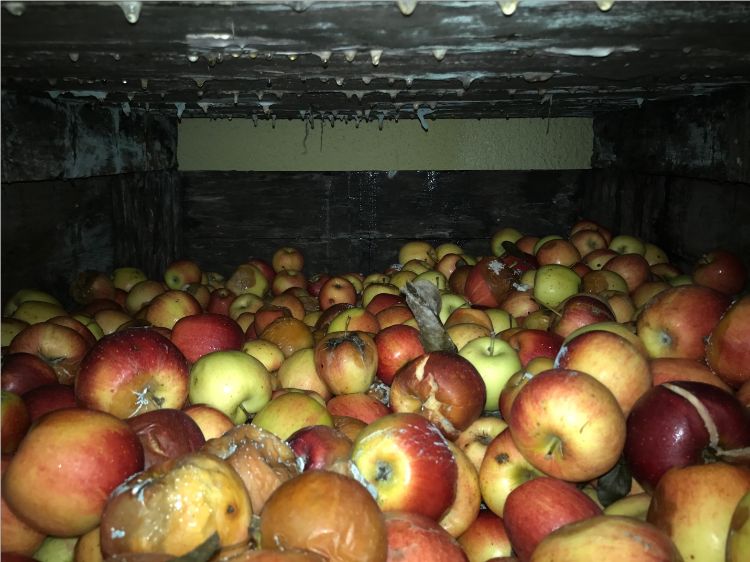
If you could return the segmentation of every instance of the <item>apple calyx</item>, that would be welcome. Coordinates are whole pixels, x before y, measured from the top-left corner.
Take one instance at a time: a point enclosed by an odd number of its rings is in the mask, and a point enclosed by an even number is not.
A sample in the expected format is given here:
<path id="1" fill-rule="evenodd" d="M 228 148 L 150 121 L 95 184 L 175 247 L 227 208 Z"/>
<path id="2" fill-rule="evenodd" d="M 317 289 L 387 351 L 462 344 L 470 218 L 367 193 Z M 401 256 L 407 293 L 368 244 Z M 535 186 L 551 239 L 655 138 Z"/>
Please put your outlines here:
<path id="1" fill-rule="evenodd" d="M 707 464 L 722 461 L 733 463 L 747 464 L 750 460 L 750 447 L 724 450 L 719 444 L 719 438 L 717 426 L 706 406 L 691 392 L 671 383 L 663 383 L 662 386 L 685 399 L 693 406 L 704 424 L 709 435 L 709 444 L 702 452 L 703 461 Z"/>
<path id="2" fill-rule="evenodd" d="M 156 404 L 156 409 L 160 409 L 164 403 L 164 398 L 159 397 L 154 394 L 150 387 L 146 387 L 141 391 L 134 390 L 133 392 L 136 396 L 135 403 L 136 407 L 131 416 L 140 415 L 142 407 L 146 409 L 145 411 L 150 411 L 154 408 L 150 408 L 151 404 Z"/>

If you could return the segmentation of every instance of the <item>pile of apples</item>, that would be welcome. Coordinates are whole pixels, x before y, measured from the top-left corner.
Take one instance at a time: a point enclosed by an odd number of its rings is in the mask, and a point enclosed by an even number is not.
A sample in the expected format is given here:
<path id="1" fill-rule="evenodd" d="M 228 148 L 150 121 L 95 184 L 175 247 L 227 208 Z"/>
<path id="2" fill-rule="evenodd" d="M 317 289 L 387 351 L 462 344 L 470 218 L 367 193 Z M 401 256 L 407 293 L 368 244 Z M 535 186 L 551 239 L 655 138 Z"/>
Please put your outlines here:
<path id="1" fill-rule="evenodd" d="M 183 556 L 192 561 L 471 561 L 750 561 L 750 301 L 746 268 L 736 254 L 714 249 L 684 272 L 656 245 L 582 219 L 565 235 L 536 237 L 505 227 L 492 234 L 487 256 L 468 256 L 459 245 L 413 240 L 398 248 L 398 262 L 379 273 L 305 273 L 304 255 L 298 248 L 282 247 L 268 260 L 253 257 L 225 276 L 184 258 L 167 265 L 162 279 L 150 279 L 137 267 L 80 272 L 70 286 L 76 309 L 68 311 L 55 296 L 34 288 L 21 289 L 3 307 L 2 330 L 2 560 L 52 562 L 161 561 Z"/>

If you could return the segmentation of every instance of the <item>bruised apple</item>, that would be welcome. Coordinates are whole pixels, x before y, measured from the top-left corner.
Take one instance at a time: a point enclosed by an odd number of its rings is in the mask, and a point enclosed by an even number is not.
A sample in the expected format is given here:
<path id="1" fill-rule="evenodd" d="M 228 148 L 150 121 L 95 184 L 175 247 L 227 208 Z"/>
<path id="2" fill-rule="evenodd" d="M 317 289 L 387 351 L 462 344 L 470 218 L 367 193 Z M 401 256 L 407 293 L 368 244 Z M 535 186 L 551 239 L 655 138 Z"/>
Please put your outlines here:
<path id="1" fill-rule="evenodd" d="M 166 408 L 143 413 L 127 419 L 127 423 L 137 434 L 143 446 L 144 452 L 145 468 L 184 454 L 199 450 L 205 442 L 202 431 L 195 421 L 187 414 L 181 410 Z"/>

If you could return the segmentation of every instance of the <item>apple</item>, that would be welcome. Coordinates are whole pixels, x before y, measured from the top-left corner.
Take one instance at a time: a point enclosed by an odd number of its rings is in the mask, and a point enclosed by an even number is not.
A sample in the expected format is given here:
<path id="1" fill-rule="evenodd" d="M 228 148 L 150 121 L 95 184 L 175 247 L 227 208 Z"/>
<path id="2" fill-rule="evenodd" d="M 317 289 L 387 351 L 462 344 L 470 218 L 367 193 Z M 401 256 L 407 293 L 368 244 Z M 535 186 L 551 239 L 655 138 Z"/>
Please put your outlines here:
<path id="1" fill-rule="evenodd" d="M 112 270 L 110 277 L 115 288 L 123 290 L 127 292 L 136 284 L 147 279 L 148 278 L 144 271 L 136 267 L 119 267 Z"/>
<path id="2" fill-rule="evenodd" d="M 565 338 L 574 331 L 582 326 L 600 322 L 615 321 L 615 316 L 606 299 L 593 294 L 577 293 L 563 300 L 558 309 L 558 314 L 553 320 L 551 331 Z"/>
<path id="3" fill-rule="evenodd" d="M 178 320 L 185 317 L 202 313 L 203 309 L 197 299 L 189 293 L 185 291 L 172 289 L 164 292 L 158 295 L 148 304 L 145 314 L 145 319 L 153 325 L 159 327 L 163 327 L 171 330 Z"/>
<path id="4" fill-rule="evenodd" d="M 683 558 L 672 540 L 662 531 L 650 524 L 631 517 L 612 515 L 599 515 L 563 526 L 545 537 L 538 545 L 531 557 L 531 562 L 598 562 L 611 556 L 618 560 L 627 560 L 649 562 L 681 562 Z"/>
<path id="5" fill-rule="evenodd" d="M 361 306 L 367 308 L 372 300 L 378 295 L 383 293 L 401 296 L 401 289 L 395 285 L 389 282 L 374 282 L 364 286 L 361 297 Z"/>
<path id="6" fill-rule="evenodd" d="M 619 255 L 616 251 L 609 249 L 596 249 L 582 257 L 582 262 L 594 271 L 603 269 L 608 261 Z"/>
<path id="7" fill-rule="evenodd" d="M 85 338 L 74 329 L 45 321 L 25 327 L 13 340 L 8 349 L 9 355 L 21 352 L 35 354 L 52 367 L 56 374 L 58 381 L 70 385 L 76 377 L 82 361 L 87 354 L 90 348 Z"/>
<path id="8" fill-rule="evenodd" d="M 48 292 L 35 288 L 22 288 L 15 292 L 6 302 L 3 308 L 3 316 L 8 317 L 13 316 L 16 311 L 21 304 L 26 301 L 45 302 L 63 307 L 58 299 Z"/>
<path id="9" fill-rule="evenodd" d="M 613 237 L 609 244 L 609 249 L 613 250 L 620 254 L 634 253 L 643 256 L 646 250 L 644 241 L 635 236 L 625 234 L 621 234 Z"/>
<path id="10" fill-rule="evenodd" d="M 350 474 L 349 470 L 350 456 L 352 448 L 352 441 L 342 432 L 334 427 L 323 425 L 313 425 L 301 428 L 288 437 L 286 441 L 296 456 L 296 460 L 302 471 L 317 470 L 328 470 L 346 475 Z"/>
<path id="11" fill-rule="evenodd" d="M 555 238 L 544 241 L 536 250 L 534 254 L 537 260 L 539 266 L 550 264 L 558 264 L 570 267 L 581 260 L 581 254 L 575 245 L 570 241 L 559 238 Z"/>
<path id="12" fill-rule="evenodd" d="M 353 284 L 347 279 L 341 276 L 334 276 L 327 279 L 320 289 L 318 296 L 320 304 L 320 308 L 324 310 L 335 304 L 343 302 L 354 305 L 357 301 L 357 293 Z"/>
<path id="13" fill-rule="evenodd" d="M 238 324 L 226 315 L 204 312 L 182 318 L 175 323 L 171 333 L 171 341 L 183 354 L 191 364 L 196 362 L 199 358 L 208 353 L 220 350 L 240 350 L 245 342 L 245 336 Z"/>
<path id="14" fill-rule="evenodd" d="M 0 321 L 0 326 L 1 336 L 0 347 L 5 348 L 10 345 L 13 338 L 22 330 L 30 324 L 25 321 L 10 317 L 3 317 Z"/>
<path id="15" fill-rule="evenodd" d="M 457 463 L 456 498 L 449 508 L 438 521 L 438 524 L 454 538 L 458 537 L 465 532 L 476 518 L 481 508 L 481 493 L 478 480 L 478 470 L 473 463 L 460 447 L 451 441 L 447 441 Z"/>
<path id="16" fill-rule="evenodd" d="M 672 279 L 682 276 L 683 274 L 682 270 L 674 264 L 670 263 L 659 263 L 650 266 L 651 273 L 656 278 L 668 282 Z"/>
<path id="17" fill-rule="evenodd" d="M 750 296 L 746 295 L 738 298 L 723 314 L 719 321 L 710 331 L 705 347 L 705 356 L 708 366 L 726 383 L 735 388 L 739 388 L 750 380 L 750 342 L 748 338 L 750 333 Z"/>
<path id="18" fill-rule="evenodd" d="M 12 392 L 6 390 L 2 390 L 1 412 L 0 417 L 2 433 L 1 445 L 3 454 L 14 453 L 25 436 L 31 424 L 30 414 L 27 406 L 21 396 Z"/>
<path id="19" fill-rule="evenodd" d="M 748 277 L 747 268 L 738 255 L 725 249 L 715 249 L 702 255 L 693 266 L 692 275 L 693 280 L 696 284 L 709 287 L 730 296 L 740 293 L 747 283 Z"/>
<path id="20" fill-rule="evenodd" d="M 624 338 L 614 333 L 603 331 L 589 331 L 573 337 L 562 346 L 554 362 L 554 367 L 588 373 L 608 388 L 616 399 L 626 417 L 638 399 L 652 388 L 652 378 L 648 358 Z"/>
<path id="21" fill-rule="evenodd" d="M 502 255 L 505 251 L 503 244 L 505 242 L 515 243 L 523 236 L 520 231 L 513 227 L 502 227 L 493 233 L 490 239 L 490 249 L 493 255 L 498 256 Z"/>
<path id="22" fill-rule="evenodd" d="M 533 359 L 539 357 L 546 357 L 552 359 L 556 357 L 563 343 L 563 338 L 558 334 L 542 330 L 523 327 L 511 333 L 506 333 L 502 334 L 503 339 L 506 339 L 512 348 L 517 351 L 519 360 L 524 368 Z"/>
<path id="23" fill-rule="evenodd" d="M 482 337 L 471 341 L 461 348 L 459 355 L 465 358 L 474 366 L 484 382 L 486 393 L 486 397 L 484 405 L 484 411 L 497 411 L 499 398 L 501 392 L 509 378 L 522 367 L 518 354 L 509 343 L 496 337 Z"/>
<path id="24" fill-rule="evenodd" d="M 248 293 L 262 298 L 268 291 L 271 283 L 259 268 L 249 263 L 245 263 L 238 266 L 226 282 L 225 287 L 238 296 Z"/>
<path id="25" fill-rule="evenodd" d="M 3 499 L 18 516 L 43 533 L 60 537 L 76 537 L 97 526 L 109 494 L 128 477 L 142 469 L 144 460 L 142 447 L 135 433 L 126 423 L 107 413 L 81 408 L 70 408 L 54 411 L 43 417 L 32 427 L 8 465 L 3 478 Z"/>
<path id="26" fill-rule="evenodd" d="M 331 321 L 327 329 L 327 333 L 351 331 L 365 332 L 373 335 L 380 331 L 380 326 L 376 316 L 362 307 L 353 306 L 338 313 Z"/>
<path id="27" fill-rule="evenodd" d="M 487 509 L 481 509 L 475 519 L 463 534 L 459 536 L 457 540 L 470 562 L 483 562 L 500 557 L 506 557 L 511 555 L 512 549 L 505 527 L 503 519 Z"/>
<path id="28" fill-rule="evenodd" d="M 32 556 L 41 545 L 45 538 L 45 534 L 34 528 L 19 518 L 10 508 L 7 504 L 4 499 L 1 500 L 2 548 L 2 559 L 5 561 L 9 553 L 17 553 L 21 555 Z M 0 474 L 4 474 L 12 456 L 3 454 L 0 466 Z"/>
<path id="29" fill-rule="evenodd" d="M 194 404 L 206 404 L 215 408 L 229 416 L 236 424 L 245 422 L 248 418 L 266 405 L 271 400 L 272 386 L 270 374 L 262 363 L 244 352 L 236 350 L 221 350 L 208 353 L 199 358 L 190 369 L 189 382 L 189 401 Z"/>
<path id="30" fill-rule="evenodd" d="M 413 313 L 405 303 L 400 305 L 395 305 L 380 311 L 376 316 L 379 325 L 381 330 L 388 327 L 401 324 L 416 328 L 417 324 L 415 319 Z"/>
<path id="31" fill-rule="evenodd" d="M 645 521 L 651 500 L 651 495 L 645 492 L 632 493 L 608 505 L 602 512 L 607 515 L 619 515 L 633 517 L 640 520 Z"/>
<path id="32" fill-rule="evenodd" d="M 512 289 L 516 276 L 513 269 L 495 257 L 486 257 L 479 260 L 471 269 L 467 276 L 463 289 L 463 294 L 470 303 L 477 306 L 497 307 Z"/>
<path id="33" fill-rule="evenodd" d="M 110 277 L 106 274 L 102 272 L 94 270 L 86 270 L 79 273 L 73 281 L 70 288 L 70 294 L 74 301 L 79 304 L 84 305 L 100 298 L 110 299 L 114 299 L 115 295 L 115 287 Z"/>
<path id="34" fill-rule="evenodd" d="M 128 313 L 132 315 L 137 313 L 145 307 L 157 296 L 166 290 L 164 284 L 154 280 L 148 279 L 136 283 L 129 291 L 125 303 L 125 307 Z"/>
<path id="35" fill-rule="evenodd" d="M 398 324 L 381 329 L 373 338 L 376 345 L 378 360 L 376 374 L 378 378 L 386 384 L 390 385 L 397 371 L 411 360 L 424 354 L 425 350 L 420 338 L 420 332 L 416 328 L 402 324 Z"/>
<path id="36" fill-rule="evenodd" d="M 741 562 L 747 555 L 750 550 L 750 517 L 747 516 L 750 512 L 750 492 L 747 492 L 737 504 L 731 520 L 729 533 L 727 539 L 726 558 L 726 562 Z"/>
<path id="37" fill-rule="evenodd" d="M 186 360 L 179 350 L 170 340 L 153 329 L 129 328 L 104 337 L 87 353 L 82 362 L 75 383 L 76 398 L 82 406 L 106 412 L 123 419 L 136 414 L 160 408 L 182 408 L 188 396 L 189 368 Z"/>
<path id="38" fill-rule="evenodd" d="M 58 382 L 57 376 L 53 368 L 36 354 L 27 352 L 9 353 L 2 358 L 2 364 L 0 372 L 0 388 L 21 395 L 37 387 Z"/>
<path id="39" fill-rule="evenodd" d="M 34 388 L 23 394 L 22 398 L 27 407 L 30 419 L 34 422 L 43 415 L 49 412 L 60 409 L 74 407 L 78 405 L 76 399 L 74 390 L 72 386 L 55 382 Z"/>
<path id="40" fill-rule="evenodd" d="M 33 324 L 49 320 L 50 318 L 66 314 L 65 310 L 61 305 L 44 301 L 39 301 L 30 300 L 20 303 L 18 307 L 13 314 L 13 318 L 23 321 L 29 324 Z"/>
<path id="41" fill-rule="evenodd" d="M 389 408 L 377 399 L 369 394 L 361 393 L 351 393 L 334 396 L 327 401 L 326 406 L 332 416 L 347 416 L 356 418 L 361 420 L 368 424 L 391 412 Z"/>
<path id="42" fill-rule="evenodd" d="M 730 304 L 729 297 L 710 288 L 694 285 L 685 285 L 668 289 L 657 294 L 642 310 L 637 319 L 637 334 L 642 341 L 650 357 L 680 357 L 694 359 L 701 359 L 705 352 L 704 338 L 708 337 Z"/>
<path id="43" fill-rule="evenodd" d="M 331 391 L 325 382 L 318 373 L 316 366 L 314 349 L 310 348 L 304 348 L 297 351 L 284 360 L 277 373 L 277 378 L 281 388 L 294 389 L 312 391 L 316 393 L 322 397 L 324 401 L 328 401 L 333 395 Z"/>
<path id="44" fill-rule="evenodd" d="M 483 337 L 489 337 L 492 333 L 491 329 L 473 322 L 466 322 L 447 327 L 446 332 L 451 340 L 458 350 L 462 349 L 466 344 L 475 339 Z"/>
<path id="45" fill-rule="evenodd" d="M 544 474 L 535 468 L 519 451 L 514 442 L 509 429 L 504 429 L 489 444 L 479 470 L 479 480 L 480 490 L 484 504 L 497 516 L 503 517 L 504 509 L 509 494 L 516 488 L 530 479 L 539 477 Z"/>
<path id="46" fill-rule="evenodd" d="M 458 471 L 455 457 L 438 428 L 422 415 L 409 413 L 394 413 L 382 417 L 365 427 L 359 434 L 352 447 L 352 460 L 364 482 L 375 491 L 374 496 L 382 511 L 402 510 L 420 514 L 435 520 L 441 518 L 455 500 Z"/>
<path id="47" fill-rule="evenodd" d="M 194 422 L 198 425 L 205 440 L 216 438 L 222 436 L 236 425 L 228 415 L 213 407 L 203 404 L 193 404 L 183 408 L 183 412 L 192 418 Z"/>
<path id="48" fill-rule="evenodd" d="M 667 282 L 659 280 L 653 281 L 646 281 L 640 284 L 632 293 L 632 300 L 635 307 L 639 309 L 646 305 L 655 295 L 671 287 Z"/>
<path id="49" fill-rule="evenodd" d="M 430 267 L 435 264 L 438 260 L 434 247 L 428 242 L 421 240 L 414 240 L 405 243 L 400 247 L 398 255 L 398 262 L 403 265 L 413 260 L 417 260 L 424 261 Z"/>
<path id="50" fill-rule="evenodd" d="M 618 291 L 626 293 L 629 292 L 628 286 L 625 280 L 619 273 L 606 269 L 595 269 L 582 276 L 581 287 L 582 292 L 600 295 L 606 291 L 611 290 Z"/>
<path id="51" fill-rule="evenodd" d="M 552 477 L 542 476 L 528 480 L 510 492 L 505 503 L 503 521 L 514 552 L 521 562 L 528 561 L 538 544 L 549 534 L 562 526 L 602 514 L 600 507 L 583 492 L 570 483 Z"/>
<path id="52" fill-rule="evenodd" d="M 282 317 L 291 318 L 292 316 L 291 311 L 285 307 L 276 305 L 269 303 L 261 305 L 255 312 L 254 323 L 256 333 L 260 334 L 275 320 Z"/>
<path id="53" fill-rule="evenodd" d="M 394 305 L 405 304 L 405 300 L 403 296 L 389 293 L 380 293 L 373 297 L 365 308 L 369 312 L 376 315 L 380 312 Z"/>
<path id="54" fill-rule="evenodd" d="M 198 264 L 190 260 L 184 259 L 180 259 L 172 262 L 166 267 L 164 274 L 164 281 L 168 288 L 174 290 L 179 290 L 184 289 L 187 285 L 195 283 L 200 283 L 202 278 L 202 272 Z"/>
<path id="55" fill-rule="evenodd" d="M 443 322 L 444 326 L 447 328 L 453 325 L 464 323 L 474 323 L 483 326 L 489 330 L 493 329 L 492 321 L 490 319 L 486 311 L 483 309 L 460 306 L 462 307 L 455 308 Z"/>
<path id="56" fill-rule="evenodd" d="M 582 257 L 594 250 L 600 249 L 608 247 L 608 243 L 601 233 L 594 229 L 581 229 L 571 234 L 569 240 L 578 251 Z"/>
<path id="57" fill-rule="evenodd" d="M 111 309 L 105 309 L 95 312 L 93 318 L 94 322 L 99 326 L 102 336 L 113 333 L 129 322 L 133 320 L 132 316 L 124 311 Z"/>
<path id="58" fill-rule="evenodd" d="M 455 253 L 449 253 L 442 256 L 436 264 L 435 263 L 434 269 L 439 272 L 448 280 L 459 265 L 464 265 L 469 263 L 469 258 L 463 254 Z M 401 272 L 400 272 L 392 276 L 391 282 L 401 287 L 397 281 L 401 282 L 401 278 L 396 279 Z M 413 279 L 405 278 L 404 285 L 407 280 L 409 281 Z"/>
<path id="59" fill-rule="evenodd" d="M 306 306 L 303 302 L 302 298 L 306 298 L 312 301 L 314 310 L 318 308 L 317 302 L 308 295 L 305 289 L 295 288 L 275 296 L 271 299 L 270 304 L 287 308 L 290 312 L 292 317 L 299 320 L 302 320 L 307 312 Z M 294 290 L 299 290 L 300 292 L 299 296 L 293 293 Z"/>
<path id="60" fill-rule="evenodd" d="M 284 441 L 297 430 L 312 425 L 322 425 L 333 426 L 333 420 L 325 405 L 309 394 L 299 390 L 291 389 L 273 397 L 253 418 L 253 424 L 265 430 L 273 433 Z"/>
<path id="61" fill-rule="evenodd" d="M 703 361 L 690 359 L 678 358 L 656 358 L 650 360 L 649 363 L 653 381 L 653 385 L 658 385 L 666 382 L 681 381 L 690 381 L 701 382 L 711 384 L 728 392 L 732 392 L 732 388 L 721 380 Z"/>
<path id="62" fill-rule="evenodd" d="M 313 336 L 309 328 L 303 321 L 290 317 L 281 317 L 274 321 L 259 334 L 260 338 L 275 344 L 279 347 L 287 358 L 300 349 L 309 348 L 313 347 L 315 343 Z"/>
<path id="63" fill-rule="evenodd" d="M 236 320 L 241 314 L 249 312 L 254 314 L 263 306 L 264 302 L 261 297 L 252 293 L 244 293 L 234 297 L 229 307 L 229 315 L 231 318 Z"/>
<path id="64" fill-rule="evenodd" d="M 284 246 L 277 249 L 273 254 L 271 264 L 274 271 L 278 274 L 280 271 L 287 270 L 302 271 L 304 264 L 304 257 L 302 253 L 299 249 L 289 246 Z"/>
<path id="65" fill-rule="evenodd" d="M 185 286 L 183 290 L 188 293 L 192 295 L 198 301 L 201 306 L 202 310 L 205 310 L 207 308 L 210 298 L 210 294 L 211 292 L 208 286 L 198 283 L 192 283 Z"/>
<path id="66" fill-rule="evenodd" d="M 440 294 L 440 308 L 438 314 L 439 318 L 442 323 L 445 323 L 450 316 L 459 308 L 468 308 L 469 304 L 464 296 L 447 291 L 442 291 Z"/>
<path id="67" fill-rule="evenodd" d="M 607 331 L 615 333 L 623 337 L 627 340 L 644 354 L 647 354 L 646 348 L 641 339 L 636 335 L 634 326 L 615 322 L 600 322 L 594 324 L 583 326 L 569 335 L 563 340 L 563 344 L 582 333 L 593 331 Z"/>
<path id="68" fill-rule="evenodd" d="M 80 537 L 63 537 L 47 536 L 37 550 L 33 555 L 33 559 L 39 562 L 74 562 L 75 549 Z M 5 555 L 3 555 L 3 560 L 5 559 Z"/>
<path id="69" fill-rule="evenodd" d="M 251 356 L 260 361 L 269 372 L 273 373 L 279 370 L 285 360 L 284 354 L 278 346 L 268 341 L 260 339 L 245 341 L 241 346 L 241 350 Z"/>
<path id="70" fill-rule="evenodd" d="M 314 274 L 308 278 L 308 281 L 306 287 L 308 293 L 313 297 L 318 298 L 323 285 L 333 276 L 329 274 L 324 272 L 320 272 Z"/>
<path id="71" fill-rule="evenodd" d="M 629 293 L 635 291 L 638 287 L 649 279 L 650 275 L 650 267 L 647 261 L 641 254 L 635 253 L 625 253 L 614 257 L 606 262 L 603 267 L 604 270 L 615 272 L 625 280 Z"/>
<path id="72" fill-rule="evenodd" d="M 500 305 L 500 309 L 510 314 L 517 323 L 522 323 L 528 315 L 539 310 L 541 305 L 534 299 L 532 291 L 523 286 L 522 288 L 512 290 L 506 297 Z"/>
<path id="73" fill-rule="evenodd" d="M 725 561 L 728 530 L 737 504 L 750 489 L 750 469 L 744 466 L 737 466 L 719 462 L 671 469 L 664 474 L 654 491 L 647 517 L 647 521 L 663 531 L 673 540 L 684 560 L 697 560 L 711 562 Z"/>
<path id="74" fill-rule="evenodd" d="M 105 560 L 123 553 L 163 553 L 175 557 L 188 554 L 216 533 L 220 547 L 233 546 L 250 540 L 251 503 L 243 481 L 228 462 L 212 454 L 199 451 L 184 454 L 153 466 L 133 476 L 116 488 L 108 498 L 101 517 L 101 549 Z"/>
<path id="75" fill-rule="evenodd" d="M 557 264 L 549 264 L 538 267 L 534 279 L 533 296 L 543 306 L 553 309 L 557 308 L 565 299 L 571 296 L 579 291 L 581 282 L 580 276 L 568 267 Z"/>
<path id="76" fill-rule="evenodd" d="M 608 388 L 592 376 L 582 372 L 564 369 L 553 369 L 537 374 L 526 383 L 515 398 L 508 423 L 514 441 L 520 452 L 538 469 L 550 476 L 574 482 L 588 481 L 605 473 L 616 464 L 623 450 L 626 430 L 625 416 L 615 397 Z"/>
<path id="77" fill-rule="evenodd" d="M 476 264 L 462 263 L 458 263 L 456 267 L 448 279 L 448 285 L 451 292 L 460 295 L 464 295 L 466 283 L 469 274 L 473 269 Z"/>
<path id="78" fill-rule="evenodd" d="M 71 316 L 67 315 L 50 318 L 47 322 L 70 328 L 76 331 L 82 336 L 86 343 L 87 347 L 91 347 L 97 340 L 92 333 L 82 322 Z"/>
<path id="79" fill-rule="evenodd" d="M 453 353 L 433 350 L 409 362 L 397 372 L 391 385 L 390 406 L 394 412 L 408 412 L 419 413 L 431 421 L 450 439 L 454 439 L 481 415 L 486 402 L 486 390 L 484 381 L 477 370 L 468 359 Z"/>
<path id="80" fill-rule="evenodd" d="M 507 423 L 497 416 L 491 415 L 483 415 L 475 421 L 456 438 L 455 443 L 464 453 L 474 466 L 478 472 L 480 468 L 488 447 L 492 440 L 507 427 Z"/>
<path id="81" fill-rule="evenodd" d="M 101 529 L 97 527 L 82 535 L 76 540 L 73 552 L 73 562 L 103 562 L 103 556 L 101 550 Z"/>
<path id="82" fill-rule="evenodd" d="M 365 392 L 374 380 L 378 362 L 377 347 L 372 336 L 365 332 L 330 332 L 316 343 L 314 348 L 316 369 L 319 375 L 334 395 Z"/>
<path id="83" fill-rule="evenodd" d="M 388 541 L 383 513 L 365 488 L 353 478 L 331 471 L 311 470 L 281 484 L 268 500 L 261 514 L 259 527 L 261 548 L 287 552 L 294 549 L 303 549 L 319 554 L 322 560 L 349 562 L 384 562 L 387 557 Z"/>
<path id="84" fill-rule="evenodd" d="M 303 272 L 299 270 L 282 269 L 275 275 L 271 285 L 271 293 L 274 295 L 279 295 L 292 288 L 305 288 L 307 284 L 307 279 Z"/>
<path id="85" fill-rule="evenodd" d="M 750 414 L 732 394 L 706 383 L 685 381 L 676 381 L 655 386 L 640 398 L 631 411 L 627 421 L 627 434 L 624 450 L 624 455 L 633 476 L 648 493 L 652 491 L 669 468 L 698 464 L 721 459 L 725 451 L 750 446 Z"/>
<path id="86" fill-rule="evenodd" d="M 200 449 L 205 442 L 202 431 L 195 421 L 183 411 L 169 408 L 163 408 L 134 416 L 125 420 L 138 436 L 144 451 L 144 468 L 148 468 L 153 465 Z"/>
<path id="87" fill-rule="evenodd" d="M 230 308 L 236 296 L 232 291 L 226 288 L 217 288 L 211 292 L 208 303 L 205 307 L 205 311 L 210 313 L 221 314 L 228 316 L 230 315 Z"/>
<path id="88" fill-rule="evenodd" d="M 428 517 L 417 513 L 402 511 L 385 511 L 385 518 L 388 540 L 388 560 L 397 560 L 403 562 L 421 562 L 425 560 L 438 560 L 448 562 L 469 562 L 457 540 L 438 524 Z"/>
<path id="89" fill-rule="evenodd" d="M 521 251 L 533 255 L 535 247 L 540 238 L 536 236 L 530 235 L 524 235 L 515 241 L 515 246 Z"/>

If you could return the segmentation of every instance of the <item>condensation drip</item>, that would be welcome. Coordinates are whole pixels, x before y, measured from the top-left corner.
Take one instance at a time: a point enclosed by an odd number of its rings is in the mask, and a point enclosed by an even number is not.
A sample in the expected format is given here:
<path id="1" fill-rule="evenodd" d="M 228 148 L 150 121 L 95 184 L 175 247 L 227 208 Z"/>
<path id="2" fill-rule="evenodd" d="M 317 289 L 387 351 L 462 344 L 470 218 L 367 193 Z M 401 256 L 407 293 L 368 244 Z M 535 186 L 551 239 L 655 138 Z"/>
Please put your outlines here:
<path id="1" fill-rule="evenodd" d="M 208 111 L 212 104 L 208 102 L 198 102 L 197 105 L 203 110 L 204 114 L 208 114 Z"/>
<path id="2" fill-rule="evenodd" d="M 24 13 L 26 8 L 24 2 L 4 2 L 2 5 L 11 15 L 16 16 L 20 16 Z"/>
<path id="3" fill-rule="evenodd" d="M 144 78 L 141 78 L 140 83 L 141 83 L 141 87 L 144 91 L 145 90 L 148 88 L 148 79 Z"/>
<path id="4" fill-rule="evenodd" d="M 498 0 L 498 3 L 501 9 L 502 13 L 506 16 L 510 16 L 514 14 L 517 8 L 518 0 Z"/>
<path id="5" fill-rule="evenodd" d="M 185 109 L 186 105 L 184 102 L 175 102 L 174 105 L 176 109 L 177 118 L 180 119 Z"/>
<path id="6" fill-rule="evenodd" d="M 380 62 L 380 61 L 383 51 L 382 49 L 372 49 L 370 52 L 372 66 L 378 66 Z"/>
<path id="7" fill-rule="evenodd" d="M 415 10 L 417 6 L 418 0 L 397 0 L 397 4 L 399 9 L 404 16 L 410 16 Z"/>
<path id="8" fill-rule="evenodd" d="M 332 51 L 328 50 L 329 51 L 323 51 L 312 53 L 314 54 L 320 58 L 321 62 L 324 66 L 327 65 L 332 55 Z"/>
<path id="9" fill-rule="evenodd" d="M 447 49 L 445 48 L 435 48 L 433 51 L 433 55 L 437 61 L 442 61 L 446 55 L 447 53 Z"/>
<path id="10" fill-rule="evenodd" d="M 198 55 L 193 53 L 194 54 L 191 54 L 187 55 L 187 60 L 192 63 L 194 63 L 198 61 Z"/>
<path id="11" fill-rule="evenodd" d="M 67 54 L 71 62 L 75 63 L 78 62 L 79 58 L 79 53 L 77 52 L 71 52 Z"/>
<path id="12" fill-rule="evenodd" d="M 124 115 L 129 116 L 130 116 L 131 112 L 131 107 L 129 102 L 122 102 L 121 107 Z"/>
<path id="13" fill-rule="evenodd" d="M 435 111 L 427 107 L 422 107 L 417 110 L 417 117 L 423 130 L 428 132 L 429 126 L 425 118 L 428 115 Z"/>
<path id="14" fill-rule="evenodd" d="M 134 24 L 138 22 L 141 10 L 142 1 L 127 1 L 125 2 L 118 2 L 124 14 L 126 19 L 130 24 Z"/>
<path id="15" fill-rule="evenodd" d="M 596 0 L 596 3 L 598 7 L 602 12 L 606 12 L 610 10 L 613 6 L 615 2 L 615 0 Z"/>
<path id="16" fill-rule="evenodd" d="M 345 60 L 350 63 L 353 62 L 356 56 L 356 50 L 352 49 L 344 51 Z"/>

